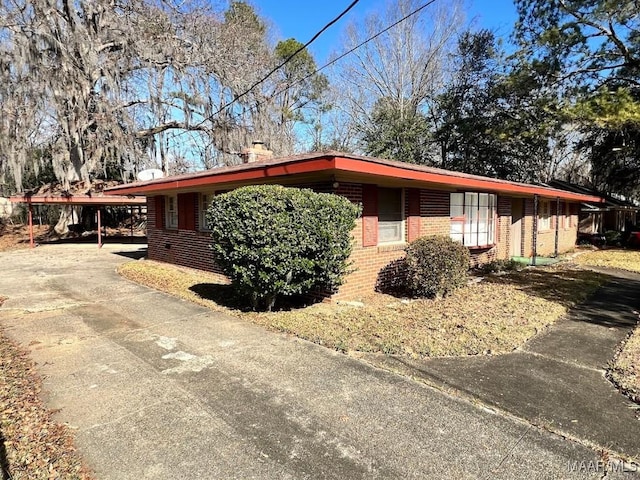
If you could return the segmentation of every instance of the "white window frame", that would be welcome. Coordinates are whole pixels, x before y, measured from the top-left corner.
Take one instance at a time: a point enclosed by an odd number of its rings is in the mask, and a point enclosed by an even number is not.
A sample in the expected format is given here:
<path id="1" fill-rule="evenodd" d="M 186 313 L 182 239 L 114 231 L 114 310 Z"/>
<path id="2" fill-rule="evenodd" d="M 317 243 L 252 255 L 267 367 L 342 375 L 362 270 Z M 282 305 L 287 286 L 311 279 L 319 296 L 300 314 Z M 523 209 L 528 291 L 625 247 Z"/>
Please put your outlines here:
<path id="1" fill-rule="evenodd" d="M 211 202 L 216 192 L 201 192 L 198 197 L 199 219 L 199 231 L 208 232 L 212 231 L 208 227 L 206 220 L 206 213 Z"/>
<path id="2" fill-rule="evenodd" d="M 177 195 L 166 195 L 165 210 L 165 224 L 167 229 L 178 229 L 178 200 Z"/>
<path id="3" fill-rule="evenodd" d="M 551 203 L 549 200 L 541 199 L 538 204 L 538 231 L 546 231 L 551 229 Z"/>
<path id="4" fill-rule="evenodd" d="M 405 242 L 405 192 L 403 188 L 385 187 L 378 187 L 378 245 L 400 244 Z M 400 203 L 399 207 L 400 219 L 391 221 L 387 220 L 381 220 L 381 190 L 397 190 L 400 194 Z M 381 227 L 389 226 L 394 223 L 399 233 L 395 238 L 388 240 L 382 240 L 382 232 Z"/>
<path id="5" fill-rule="evenodd" d="M 450 237 L 468 247 L 475 248 L 491 247 L 496 244 L 497 210 L 497 195 L 483 192 L 452 192 L 450 196 Z"/>

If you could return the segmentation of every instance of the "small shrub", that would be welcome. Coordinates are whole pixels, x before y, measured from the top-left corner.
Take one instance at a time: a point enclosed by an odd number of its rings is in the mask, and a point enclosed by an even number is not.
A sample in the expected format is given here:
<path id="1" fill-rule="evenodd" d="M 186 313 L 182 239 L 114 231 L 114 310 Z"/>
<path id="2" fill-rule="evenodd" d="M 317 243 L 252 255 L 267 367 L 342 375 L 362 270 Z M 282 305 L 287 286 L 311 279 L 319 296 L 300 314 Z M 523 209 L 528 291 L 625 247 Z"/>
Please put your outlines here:
<path id="1" fill-rule="evenodd" d="M 307 189 L 287 188 L 275 185 L 265 185 L 239 188 L 231 192 L 214 197 L 207 214 L 207 221 L 211 230 L 212 248 L 216 263 L 221 267 L 241 295 L 249 299 L 254 309 L 263 308 L 271 310 L 279 297 L 310 293 L 317 290 L 332 291 L 341 285 L 349 266 L 348 260 L 352 247 L 351 233 L 360 210 L 358 206 L 337 195 L 316 193 Z"/>
<path id="2" fill-rule="evenodd" d="M 622 233 L 618 231 L 610 230 L 611 231 L 606 231 L 604 235 L 606 244 L 612 246 L 620 246 L 623 239 L 622 234 Z"/>
<path id="3" fill-rule="evenodd" d="M 515 260 L 511 259 L 500 259 L 484 264 L 479 267 L 480 272 L 484 274 L 499 273 L 503 272 L 518 271 L 522 270 L 525 266 L 523 264 Z"/>
<path id="4" fill-rule="evenodd" d="M 470 255 L 468 249 L 461 244 L 445 236 L 426 236 L 416 240 L 407 247 L 405 257 L 407 276 L 407 287 L 413 296 L 430 298 L 447 295 L 453 291 L 466 285 L 470 261 Z"/>

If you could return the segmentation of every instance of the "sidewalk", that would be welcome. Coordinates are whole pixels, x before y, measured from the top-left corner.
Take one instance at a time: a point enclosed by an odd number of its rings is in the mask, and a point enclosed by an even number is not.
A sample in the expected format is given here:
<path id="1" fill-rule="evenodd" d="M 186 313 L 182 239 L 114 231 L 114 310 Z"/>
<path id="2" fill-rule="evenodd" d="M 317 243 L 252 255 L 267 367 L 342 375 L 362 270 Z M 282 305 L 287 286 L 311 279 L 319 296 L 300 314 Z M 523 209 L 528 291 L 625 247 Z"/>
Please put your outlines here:
<path id="1" fill-rule="evenodd" d="M 9 298 L 0 309 L 0 321 L 10 336 L 29 348 L 42 376 L 46 404 L 59 411 L 55 416 L 75 431 L 77 448 L 99 479 L 291 479 L 521 479 L 600 479 L 637 478 L 637 474 L 606 471 L 597 463 L 604 459 L 597 451 L 515 419 L 394 374 L 376 369 L 358 360 L 311 343 L 268 331 L 234 317 L 215 312 L 124 280 L 115 271 L 115 267 L 135 254 L 137 246 L 87 246 L 59 245 L 1 255 L 0 293 Z"/>
<path id="2" fill-rule="evenodd" d="M 415 378 L 437 387 L 509 413 L 528 422 L 593 447 L 610 451 L 638 462 L 640 458 L 640 407 L 619 393 L 605 377 L 605 371 L 619 344 L 637 323 L 640 306 L 640 275 L 612 270 L 597 269 L 614 277 L 587 302 L 575 308 L 546 332 L 536 337 L 521 349 L 505 355 L 428 359 L 418 360 L 370 355 L 364 356 L 365 360 L 379 367 Z"/>

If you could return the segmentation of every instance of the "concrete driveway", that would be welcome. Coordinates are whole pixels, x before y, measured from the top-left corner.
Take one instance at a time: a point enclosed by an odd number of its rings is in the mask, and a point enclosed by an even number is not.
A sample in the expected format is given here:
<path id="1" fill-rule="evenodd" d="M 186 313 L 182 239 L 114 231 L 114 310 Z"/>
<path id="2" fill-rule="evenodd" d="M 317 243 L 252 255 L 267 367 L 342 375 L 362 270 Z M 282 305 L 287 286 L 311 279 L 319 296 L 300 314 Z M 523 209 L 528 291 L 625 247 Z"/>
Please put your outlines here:
<path id="1" fill-rule="evenodd" d="M 233 317 L 214 312 L 127 281 L 115 274 L 115 267 L 140 249 L 140 245 L 107 245 L 100 251 L 93 245 L 57 245 L 0 254 L 0 294 L 10 298 L 0 310 L 0 320 L 10 336 L 29 348 L 43 376 L 48 405 L 59 410 L 58 419 L 74 429 L 78 448 L 100 479 L 286 479 L 327 478 L 351 479 L 436 478 L 602 478 L 604 471 L 593 467 L 600 457 L 588 448 L 397 375 L 379 370 L 352 358 L 294 338 L 269 332 Z M 607 478 L 624 478 L 622 473 L 609 472 Z"/>

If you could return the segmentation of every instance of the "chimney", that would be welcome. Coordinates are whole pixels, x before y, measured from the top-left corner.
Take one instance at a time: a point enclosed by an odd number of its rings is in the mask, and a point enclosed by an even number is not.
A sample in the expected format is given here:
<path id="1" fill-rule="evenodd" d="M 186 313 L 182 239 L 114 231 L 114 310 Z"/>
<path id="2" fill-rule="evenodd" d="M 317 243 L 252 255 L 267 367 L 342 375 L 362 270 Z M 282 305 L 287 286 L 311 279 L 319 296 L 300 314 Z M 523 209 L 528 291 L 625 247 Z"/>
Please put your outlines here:
<path id="1" fill-rule="evenodd" d="M 268 159 L 273 157 L 273 152 L 265 148 L 264 142 L 260 141 L 254 141 L 251 148 L 247 148 L 243 149 L 240 155 L 244 163 L 249 163 L 256 162 Z"/>

